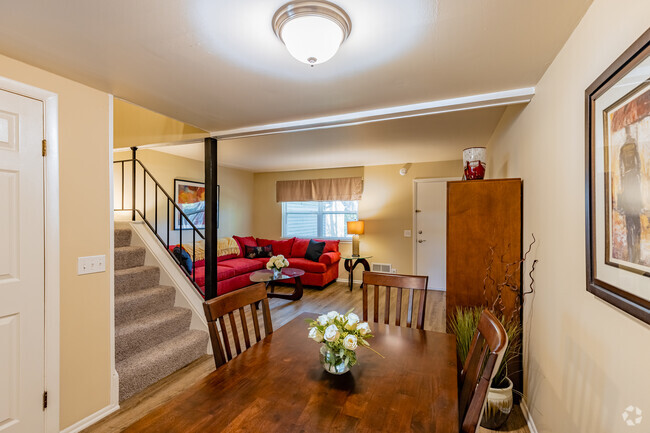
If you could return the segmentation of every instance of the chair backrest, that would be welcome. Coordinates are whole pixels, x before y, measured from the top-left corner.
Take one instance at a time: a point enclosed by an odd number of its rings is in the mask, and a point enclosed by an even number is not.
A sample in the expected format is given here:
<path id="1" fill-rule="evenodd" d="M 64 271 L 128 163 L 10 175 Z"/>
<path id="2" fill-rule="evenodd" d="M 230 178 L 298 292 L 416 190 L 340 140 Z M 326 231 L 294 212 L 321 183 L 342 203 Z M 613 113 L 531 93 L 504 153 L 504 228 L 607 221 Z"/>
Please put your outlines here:
<path id="1" fill-rule="evenodd" d="M 507 333 L 500 321 L 488 310 L 484 310 L 480 317 L 477 330 L 473 337 L 470 348 L 459 378 L 459 410 L 461 429 L 461 433 L 475 433 L 478 427 L 489 387 L 502 361 L 508 342 Z"/>
<path id="2" fill-rule="evenodd" d="M 368 321 L 369 292 L 371 288 L 374 293 L 373 308 L 373 321 L 379 323 L 379 302 L 380 298 L 379 291 L 380 287 L 385 287 L 384 304 L 384 323 L 389 324 L 391 300 L 391 292 L 394 288 L 396 292 L 395 305 L 395 317 L 394 324 L 401 327 L 402 321 L 402 302 L 404 289 L 408 292 L 408 303 L 406 307 L 407 312 L 406 327 L 412 327 L 416 300 L 415 292 L 419 293 L 417 304 L 418 304 L 416 326 L 419 329 L 423 329 L 425 317 L 426 299 L 428 280 L 428 276 L 419 276 L 379 273 L 367 271 L 363 273 L 363 320 Z"/>
<path id="3" fill-rule="evenodd" d="M 260 328 L 258 320 L 258 305 L 261 301 L 265 337 L 273 332 L 266 287 L 262 282 L 217 297 L 204 302 L 204 311 L 207 319 L 216 367 L 219 367 L 233 358 L 225 317 L 227 314 L 231 332 L 237 355 L 243 353 L 234 312 L 238 310 L 240 318 L 241 328 L 244 340 L 245 350 L 251 347 L 248 323 L 246 317 L 244 307 L 250 306 L 251 315 L 256 342 L 261 340 Z"/>

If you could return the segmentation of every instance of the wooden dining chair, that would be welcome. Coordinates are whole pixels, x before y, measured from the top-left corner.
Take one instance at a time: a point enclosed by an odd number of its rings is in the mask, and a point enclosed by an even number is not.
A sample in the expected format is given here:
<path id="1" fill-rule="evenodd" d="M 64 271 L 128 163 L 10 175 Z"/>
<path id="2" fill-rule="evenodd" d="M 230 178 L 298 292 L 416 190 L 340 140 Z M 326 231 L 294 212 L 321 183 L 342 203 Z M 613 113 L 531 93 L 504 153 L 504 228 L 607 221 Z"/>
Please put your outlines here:
<path id="1" fill-rule="evenodd" d="M 428 276 L 421 276 L 390 274 L 364 271 L 363 276 L 363 320 L 368 321 L 369 290 L 371 286 L 374 293 L 373 306 L 373 322 L 379 323 L 379 315 L 380 287 L 384 287 L 384 323 L 389 324 L 391 297 L 392 288 L 396 290 L 395 315 L 394 325 L 398 326 L 402 326 L 402 308 L 403 292 L 408 291 L 408 297 L 406 327 L 413 327 L 413 315 L 415 311 L 416 298 L 415 293 L 419 293 L 416 323 L 416 329 L 423 329 L 425 317 L 427 287 L 428 283 Z"/>
<path id="2" fill-rule="evenodd" d="M 245 346 L 245 350 L 251 347 L 251 341 L 244 307 L 249 306 L 252 318 L 256 342 L 261 340 L 260 328 L 258 320 L 258 306 L 261 302 L 264 325 L 264 338 L 273 332 L 266 289 L 264 283 L 259 283 L 217 297 L 204 302 L 204 311 L 207 319 L 216 369 L 233 358 L 225 317 L 227 314 L 237 355 L 242 353 L 235 312 L 239 311 L 241 327 Z"/>
<path id="3" fill-rule="evenodd" d="M 484 310 L 480 317 L 477 330 L 473 337 L 467 357 L 459 377 L 459 410 L 461 429 L 461 433 L 475 433 L 479 426 L 489 386 L 501 363 L 508 343 L 507 333 L 500 321 L 489 310 Z"/>

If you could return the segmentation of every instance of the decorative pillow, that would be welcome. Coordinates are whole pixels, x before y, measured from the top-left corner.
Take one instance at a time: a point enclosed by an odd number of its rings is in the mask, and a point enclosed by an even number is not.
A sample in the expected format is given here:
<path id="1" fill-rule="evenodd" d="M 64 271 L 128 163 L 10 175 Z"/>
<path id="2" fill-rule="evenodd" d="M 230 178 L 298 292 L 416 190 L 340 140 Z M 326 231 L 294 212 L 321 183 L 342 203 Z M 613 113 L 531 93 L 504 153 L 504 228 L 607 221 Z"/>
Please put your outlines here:
<path id="1" fill-rule="evenodd" d="M 251 259 L 258 258 L 267 258 L 273 256 L 273 250 L 272 245 L 268 245 L 263 247 L 253 246 L 255 247 L 246 245 L 245 248 L 245 258 Z"/>
<path id="2" fill-rule="evenodd" d="M 192 266 L 193 264 L 189 253 L 182 248 L 177 245 L 173 250 L 173 254 L 179 263 L 181 267 L 182 267 L 186 270 L 188 274 L 192 274 Z"/>
<path id="3" fill-rule="evenodd" d="M 313 240 L 310 240 L 307 250 L 305 254 L 305 259 L 316 262 L 318 262 L 322 254 L 325 247 L 326 242 L 317 242 Z"/>
<path id="4" fill-rule="evenodd" d="M 250 236 L 247 237 L 233 236 L 239 247 L 239 257 L 244 257 L 245 255 L 245 246 L 257 246 L 257 243 L 254 237 Z"/>
<path id="5" fill-rule="evenodd" d="M 232 255 L 236 256 L 240 254 L 240 249 L 238 244 L 236 240 L 232 237 L 218 238 L 217 257 Z"/>

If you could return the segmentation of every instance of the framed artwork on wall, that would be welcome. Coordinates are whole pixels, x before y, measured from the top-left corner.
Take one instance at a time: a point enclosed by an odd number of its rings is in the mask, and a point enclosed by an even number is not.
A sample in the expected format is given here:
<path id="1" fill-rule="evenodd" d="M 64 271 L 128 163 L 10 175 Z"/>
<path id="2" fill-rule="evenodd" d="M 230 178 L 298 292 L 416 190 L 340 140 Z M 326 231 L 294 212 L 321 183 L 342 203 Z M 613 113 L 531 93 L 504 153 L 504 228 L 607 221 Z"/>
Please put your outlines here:
<path id="1" fill-rule="evenodd" d="M 586 236 L 587 290 L 597 296 L 645 322 L 650 324 L 650 28 L 586 90 Z"/>
<path id="2" fill-rule="evenodd" d="M 190 220 L 193 225 L 198 229 L 205 229 L 205 184 L 202 182 L 198 182 L 179 179 L 174 179 L 174 199 L 183 212 Z M 180 230 L 181 226 L 181 222 L 180 213 L 174 209 L 173 226 L 174 230 Z M 183 230 L 191 229 L 190 223 L 183 217 L 182 226 Z"/>

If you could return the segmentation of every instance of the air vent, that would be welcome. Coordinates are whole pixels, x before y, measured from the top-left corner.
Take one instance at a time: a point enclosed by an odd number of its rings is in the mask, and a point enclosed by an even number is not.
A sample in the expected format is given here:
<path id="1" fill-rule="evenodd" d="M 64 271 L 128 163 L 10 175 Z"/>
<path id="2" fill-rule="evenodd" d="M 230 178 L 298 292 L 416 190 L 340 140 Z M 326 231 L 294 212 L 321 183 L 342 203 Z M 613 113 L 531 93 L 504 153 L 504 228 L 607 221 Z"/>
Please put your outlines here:
<path id="1" fill-rule="evenodd" d="M 392 273 L 392 268 L 391 264 L 376 263 L 372 263 L 372 268 L 371 268 L 373 272 Z"/>

